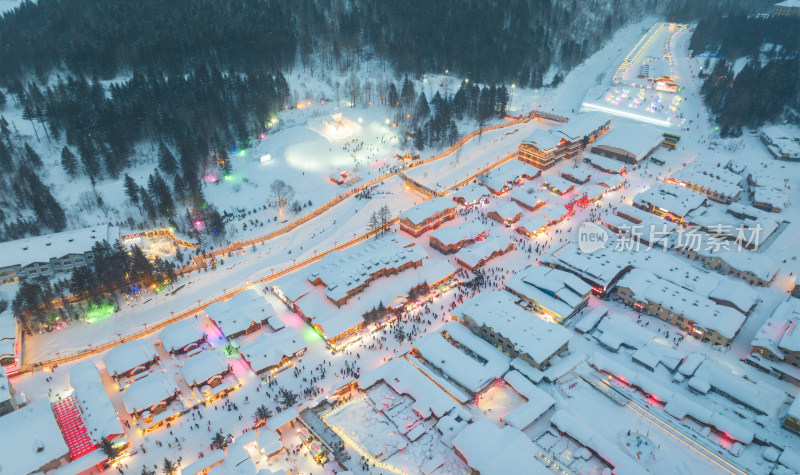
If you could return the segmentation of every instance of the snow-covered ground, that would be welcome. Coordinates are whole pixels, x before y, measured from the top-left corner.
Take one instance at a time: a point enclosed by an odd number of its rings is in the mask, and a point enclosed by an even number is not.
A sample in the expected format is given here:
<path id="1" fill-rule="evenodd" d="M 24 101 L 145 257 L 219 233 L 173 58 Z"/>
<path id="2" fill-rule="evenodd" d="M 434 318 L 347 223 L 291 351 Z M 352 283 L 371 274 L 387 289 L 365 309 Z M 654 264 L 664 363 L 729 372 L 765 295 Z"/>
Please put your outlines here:
<path id="1" fill-rule="evenodd" d="M 660 319 L 611 300 L 590 299 L 589 306 L 564 324 L 572 334 L 568 351 L 543 372 L 511 364 L 557 402 L 523 431 L 535 445 L 535 458 L 556 473 L 598 473 L 612 465 L 620 473 L 771 473 L 775 465 L 764 458 L 765 445 L 792 453 L 800 450 L 800 438 L 779 426 L 798 387 L 743 363 L 756 331 L 786 297 L 800 268 L 795 238 L 800 232 L 796 204 L 800 202 L 800 174 L 795 163 L 775 161 L 756 135 L 724 140 L 716 135 L 699 96 L 696 75 L 701 60 L 687 60 L 688 33 L 673 40 L 674 66 L 683 83 L 681 110 L 687 122 L 672 131 L 682 135 L 675 151 L 660 148 L 653 154 L 663 165 L 650 160 L 624 174 L 628 185 L 611 192 L 530 240 L 486 216 L 510 199 L 507 194 L 460 212 L 444 227 L 478 222 L 491 235 L 514 240 L 517 249 L 489 261 L 483 268 L 486 283 L 480 288 L 456 287 L 412 307 L 400 321 L 365 334 L 333 354 L 323 339 L 271 292 L 267 298 L 285 325 L 299 331 L 308 350 L 288 368 L 265 380 L 254 373 L 243 359 L 226 349 L 227 341 L 202 313 L 196 319 L 210 336 L 211 349 L 226 355 L 241 385 L 225 400 L 193 408 L 170 425 L 143 435 L 132 429 L 125 431 L 135 453 L 122 461 L 122 469 L 135 473 L 170 456 L 185 466 L 207 452 L 214 432 L 238 436 L 253 425 L 252 414 L 260 403 L 277 413 L 277 388 L 291 388 L 301 395 L 297 410 L 317 406 L 344 378 L 361 376 L 401 357 L 403 370 L 375 385 L 351 392 L 352 402 L 322 417 L 345 436 L 346 468 L 356 473 L 419 473 L 430 466 L 435 474 L 471 472 L 452 447 L 453 437 L 472 420 L 486 418 L 499 426 L 507 414 L 525 404 L 525 397 L 501 382 L 502 374 L 476 397 L 457 398 L 445 362 L 423 362 L 407 354 L 419 337 L 441 329 L 454 307 L 481 291 L 502 289 L 507 278 L 537 261 L 555 246 L 574 240 L 583 221 L 600 221 L 621 204 L 631 204 L 634 195 L 689 164 L 727 162 L 741 166 L 743 178 L 755 172 L 775 177 L 792 203 L 773 217 L 784 222 L 778 234 L 753 253 L 773 259 L 781 269 L 770 287 L 756 288 L 759 300 L 728 347 L 701 341 Z M 122 311 L 107 320 L 26 338 L 23 356 L 28 363 L 78 351 L 133 333 L 231 289 L 238 288 L 353 238 L 366 231 L 371 213 L 386 204 L 394 216 L 425 199 L 395 176 L 371 190 L 371 198 L 352 197 L 277 239 L 224 258 L 215 269 L 182 277 L 173 295 L 162 293 L 122 304 Z M 318 205 L 353 185 L 336 186 L 326 178 L 332 171 L 349 170 L 363 182 L 378 176 L 395 163 L 389 157 L 398 145 L 385 108 L 339 109 L 354 135 L 334 138 L 325 129 L 335 105 L 313 103 L 281 115 L 281 128 L 234 160 L 235 179 L 208 186 L 209 199 L 223 207 L 250 209 L 266 204 L 262 191 L 275 178 L 283 178 L 297 190 L 297 198 Z M 561 87 L 536 91 L 515 88 L 511 113 L 539 107 L 565 114 L 575 114 L 593 86 L 609 87 L 616 68 L 653 21 L 623 28 L 595 55 L 566 76 Z M 554 125 L 533 121 L 485 133 L 444 159 L 407 171 L 410 178 L 442 191 L 514 150 L 525 134 Z M 697 393 L 671 369 L 660 363 L 652 371 L 634 360 L 650 355 L 694 355 L 702 356 L 709 368 L 732 371 L 714 383 L 752 389 L 774 396 L 761 407 L 747 407 L 718 392 Z M 69 363 L 50 370 L 14 376 L 13 386 L 31 401 L 67 396 Z M 288 450 L 269 460 L 269 468 L 329 474 L 342 469 L 335 462 L 319 467 L 300 443 L 297 427 L 281 426 L 282 443 Z M 261 235 L 283 223 L 272 221 L 275 209 L 255 213 L 265 224 L 243 230 L 244 221 L 237 221 L 236 239 Z M 574 331 L 575 323 L 601 304 L 611 309 L 598 328 L 582 335 Z M 662 249 L 645 250 L 644 245 L 636 257 L 695 268 L 700 265 Z M 459 269 L 454 254 L 445 255 L 430 246 L 428 234 L 410 239 L 433 260 L 446 260 Z M 180 366 L 166 356 L 155 371 L 174 377 Z M 121 418 L 126 421 L 119 391 L 107 383 L 106 389 Z M 703 417 L 737 429 L 726 435 L 710 429 Z M 580 162 L 579 157 L 546 170 L 544 179 Z M 237 338 L 236 345 L 246 345 L 272 329 Z M 702 269 L 691 271 L 731 282 L 735 278 Z M 755 433 L 761 442 L 734 443 L 746 433 Z M 693 418 L 673 416 L 678 407 L 693 409 Z M 752 201 L 746 188 L 736 202 L 749 207 Z M 455 406 L 445 417 L 429 407 Z M 423 381 L 430 390 L 421 394 L 411 381 Z M 475 275 L 462 269 L 456 276 L 464 282 Z M 543 178 L 517 186 L 537 189 Z M 103 353 L 87 357 L 102 368 Z M 560 433 L 574 419 L 581 428 Z M 609 341 L 621 342 L 616 352 L 607 349 Z M 405 338 L 399 343 L 394 326 L 398 324 Z M 593 169 L 590 184 L 605 174 Z M 270 153 L 273 160 L 261 164 L 260 156 Z M 156 334 L 144 339 L 156 344 Z M 523 218 L 537 213 L 523 210 Z"/>

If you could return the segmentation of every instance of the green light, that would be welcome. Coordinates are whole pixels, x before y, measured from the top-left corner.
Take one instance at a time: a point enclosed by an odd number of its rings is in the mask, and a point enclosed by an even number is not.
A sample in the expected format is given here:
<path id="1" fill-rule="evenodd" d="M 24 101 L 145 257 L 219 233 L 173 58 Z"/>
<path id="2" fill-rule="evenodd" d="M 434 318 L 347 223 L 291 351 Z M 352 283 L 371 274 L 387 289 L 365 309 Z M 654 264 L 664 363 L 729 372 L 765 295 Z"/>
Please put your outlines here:
<path id="1" fill-rule="evenodd" d="M 232 176 L 228 174 L 227 174 L 223 176 L 226 181 L 230 181 L 232 180 Z"/>
<path id="2" fill-rule="evenodd" d="M 241 149 L 237 154 L 237 156 L 245 156 L 245 149 Z"/>
<path id="3" fill-rule="evenodd" d="M 314 327 L 310 326 L 304 326 L 302 330 L 301 329 L 301 334 L 306 341 L 309 345 L 317 342 L 324 341 L 323 337 Z"/>
<path id="4" fill-rule="evenodd" d="M 98 305 L 96 304 L 87 310 L 85 314 L 87 323 L 95 323 L 106 319 L 112 316 L 115 312 L 115 306 L 110 303 L 105 303 Z"/>

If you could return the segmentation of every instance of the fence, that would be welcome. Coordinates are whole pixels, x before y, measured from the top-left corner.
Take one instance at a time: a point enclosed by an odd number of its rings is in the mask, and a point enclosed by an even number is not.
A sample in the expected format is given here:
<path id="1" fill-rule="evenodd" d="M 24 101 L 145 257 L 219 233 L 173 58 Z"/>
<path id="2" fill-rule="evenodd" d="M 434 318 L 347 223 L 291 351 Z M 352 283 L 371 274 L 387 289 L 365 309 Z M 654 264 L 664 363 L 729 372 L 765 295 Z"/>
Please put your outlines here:
<path id="1" fill-rule="evenodd" d="M 403 179 L 404 174 L 400 172 L 389 172 L 338 195 L 312 211 L 279 229 L 259 237 L 244 241 L 236 241 L 227 246 L 193 258 L 194 263 L 177 270 L 176 274 L 180 275 L 206 267 L 205 260 L 214 257 L 241 250 L 248 246 L 262 243 L 283 235 L 320 215 L 342 201 L 366 189 L 397 175 Z M 107 350 L 127 341 L 144 337 L 169 325 L 201 311 L 212 303 L 224 300 L 250 286 L 246 285 L 216 297 L 153 325 L 139 332 L 105 344 L 71 355 L 29 364 L 22 362 L 20 372 L 31 370 L 38 367 L 68 363 Z M 528 122 L 535 117 L 531 116 L 512 120 L 470 132 L 444 152 L 412 163 L 402 170 L 408 170 L 445 158 L 459 149 L 472 139 L 485 132 L 496 130 Z M 258 281 L 262 283 L 268 282 L 320 259 L 328 253 L 351 246 L 369 238 L 376 231 L 370 231 L 342 244 L 297 263 Z M 461 182 L 462 184 L 510 159 L 517 153 L 513 152 L 492 165 Z M 67 302 L 79 302 L 80 298 L 72 295 L 53 302 L 55 309 Z M 182 245 L 192 245 L 177 238 L 168 230 L 156 230 L 149 233 L 167 234 Z M 398 222 L 396 217 L 390 224 Z M 408 182 L 409 178 L 405 177 L 404 181 Z M 430 193 L 437 194 L 428 188 Z M 455 186 L 445 191 L 452 190 Z"/>

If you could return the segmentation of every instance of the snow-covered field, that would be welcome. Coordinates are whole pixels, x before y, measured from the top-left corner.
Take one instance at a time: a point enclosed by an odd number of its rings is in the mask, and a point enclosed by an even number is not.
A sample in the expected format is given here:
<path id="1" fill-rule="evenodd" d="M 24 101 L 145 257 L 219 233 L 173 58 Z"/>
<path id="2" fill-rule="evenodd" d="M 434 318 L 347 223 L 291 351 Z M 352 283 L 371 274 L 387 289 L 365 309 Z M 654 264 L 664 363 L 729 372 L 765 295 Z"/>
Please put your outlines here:
<path id="1" fill-rule="evenodd" d="M 672 43 L 675 72 L 682 81 L 680 112 L 686 121 L 670 131 L 682 135 L 675 151 L 660 148 L 653 154 L 663 165 L 649 159 L 623 175 L 628 184 L 575 212 L 531 239 L 487 217 L 510 200 L 507 194 L 460 212 L 443 227 L 477 222 L 490 235 L 513 241 L 517 249 L 490 260 L 483 268 L 484 284 L 432 292 L 429 302 L 415 302 L 397 323 L 359 332 L 342 351 L 333 353 L 321 336 L 268 289 L 267 298 L 287 331 L 299 331 L 306 352 L 277 374 L 257 376 L 203 312 L 195 318 L 209 336 L 210 349 L 225 355 L 241 385 L 226 399 L 194 407 L 167 426 L 144 434 L 128 427 L 124 432 L 134 453 L 120 461 L 120 468 L 135 473 L 170 456 L 184 467 L 206 454 L 216 431 L 242 438 L 253 425 L 254 408 L 263 403 L 278 416 L 278 388 L 289 388 L 300 395 L 296 410 L 345 403 L 320 417 L 343 438 L 348 459 L 319 466 L 301 440 L 300 423 L 267 428 L 279 430 L 285 451 L 267 460 L 251 456 L 254 468 L 330 474 L 346 469 L 358 473 L 469 473 L 475 460 L 460 452 L 457 436 L 471 422 L 485 418 L 500 428 L 506 416 L 526 403 L 525 397 L 497 378 L 486 391 L 460 399 L 446 360 L 425 362 L 409 352 L 420 337 L 440 330 L 455 307 L 481 291 L 502 290 L 505 281 L 565 242 L 575 242 L 579 225 L 586 221 L 603 222 L 618 206 L 631 204 L 635 195 L 690 165 L 728 163 L 740 173 L 779 178 L 772 183 L 787 195 L 789 206 L 768 215 L 782 222 L 777 233 L 752 254 L 771 258 L 780 269 L 769 287 L 755 287 L 758 301 L 728 346 L 707 343 L 660 319 L 611 299 L 590 298 L 588 307 L 564 323 L 571 336 L 568 352 L 553 359 L 549 368 L 539 371 L 513 360 L 511 364 L 556 403 L 521 431 L 531 442 L 530 456 L 554 473 L 599 473 L 615 467 L 614 473 L 781 473 L 764 452 L 769 446 L 790 455 L 800 450 L 800 438 L 779 426 L 799 388 L 744 363 L 755 334 L 789 293 L 800 270 L 795 236 L 800 232 L 796 206 L 800 201 L 800 174 L 797 163 L 774 161 L 756 134 L 723 140 L 713 133 L 694 76 L 701 63 L 687 58 L 688 33 L 680 33 Z M 397 163 L 390 154 L 401 151 L 386 108 L 351 109 L 313 102 L 281 115 L 278 130 L 234 158 L 234 176 L 207 186 L 208 199 L 225 210 L 262 208 L 269 201 L 263 190 L 277 177 L 294 186 L 297 199 L 317 206 L 357 184 L 378 177 Z M 277 239 L 223 258 L 215 270 L 191 273 L 176 283 L 174 294 L 146 294 L 108 319 L 26 338 L 23 353 L 26 363 L 78 352 L 129 335 L 230 290 L 241 287 L 365 233 L 372 213 L 386 204 L 394 217 L 426 199 L 394 176 L 373 188 L 369 198 L 353 196 Z M 597 53 L 565 77 L 558 89 L 515 90 L 510 114 L 541 108 L 570 115 L 576 113 L 592 88 L 609 88 L 617 66 L 654 21 L 650 20 L 622 29 Z M 444 190 L 514 151 L 522 139 L 536 129 L 555 127 L 541 120 L 483 133 L 446 158 L 407 171 L 409 177 L 437 191 Z M 701 276 L 699 281 L 745 282 L 707 269 L 668 250 L 643 248 L 616 258 L 637 265 L 649 261 L 658 272 Z M 13 377 L 14 388 L 30 401 L 55 400 L 70 393 L 69 371 L 77 362 Z M 262 235 L 286 223 L 274 220 L 276 210 L 267 207 L 238 220 L 228 239 L 244 239 Z M 691 355 L 705 361 L 693 383 L 662 362 L 650 370 L 637 361 L 652 355 L 681 360 Z M 347 392 L 342 402 L 331 391 L 348 377 L 366 377 L 390 360 L 403 362 L 379 382 Z M 461 269 L 454 254 L 443 254 L 432 247 L 427 233 L 411 240 L 427 255 L 424 267 L 445 260 L 459 270 L 455 277 L 466 282 L 477 274 Z M 592 173 L 588 187 L 608 176 L 577 159 L 557 164 L 538 179 L 516 186 L 540 191 L 542 181 L 577 163 Z M 122 421 L 129 421 L 119 392 L 104 373 L 103 353 L 87 357 L 101 368 L 107 393 Z M 584 334 L 575 331 L 576 322 L 602 305 L 610 310 L 598 327 Z M 737 390 L 728 398 L 720 388 L 699 395 L 697 387 L 726 368 L 731 372 L 712 383 Z M 179 379 L 181 363 L 166 355 L 153 371 Z M 257 332 L 233 340 L 242 349 L 275 332 L 266 326 Z M 327 176 L 343 169 L 358 177 L 346 185 L 334 185 Z M 335 112 L 342 112 L 347 132 L 332 131 L 328 126 Z M 737 204 L 751 206 L 750 186 L 744 183 Z M 483 365 L 481 350 L 453 346 Z M 143 338 L 163 354 L 156 334 Z M 562 199 L 552 194 L 549 199 L 558 208 L 574 193 Z M 746 405 L 733 399 L 746 399 L 755 392 L 760 396 Z M 378 285 L 391 286 L 392 276 L 384 276 Z M 522 219 L 538 214 L 523 208 Z M 693 416 L 674 416 L 683 407 Z M 573 419 L 581 428 L 564 430 Z M 426 149 L 423 158 L 440 152 Z M 613 118 L 612 128 L 626 119 Z"/>

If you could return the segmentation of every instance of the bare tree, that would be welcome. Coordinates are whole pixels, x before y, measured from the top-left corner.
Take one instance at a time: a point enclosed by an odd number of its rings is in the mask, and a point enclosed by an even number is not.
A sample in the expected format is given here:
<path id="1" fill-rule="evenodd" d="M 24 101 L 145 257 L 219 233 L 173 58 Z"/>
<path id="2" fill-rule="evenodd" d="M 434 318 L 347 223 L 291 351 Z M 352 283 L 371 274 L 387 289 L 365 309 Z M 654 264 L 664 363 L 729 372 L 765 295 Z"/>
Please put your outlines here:
<path id="1" fill-rule="evenodd" d="M 360 83 L 355 73 L 351 73 L 351 75 L 349 76 L 345 85 L 345 89 L 347 93 L 351 103 L 351 107 L 355 107 L 356 103 L 361 91 Z"/>
<path id="2" fill-rule="evenodd" d="M 292 187 L 281 180 L 276 180 L 269 186 L 272 193 L 272 199 L 270 204 L 279 208 L 280 216 L 283 220 L 283 209 L 288 206 L 291 200 L 294 195 L 294 191 Z"/>

